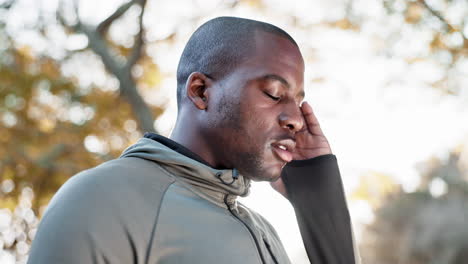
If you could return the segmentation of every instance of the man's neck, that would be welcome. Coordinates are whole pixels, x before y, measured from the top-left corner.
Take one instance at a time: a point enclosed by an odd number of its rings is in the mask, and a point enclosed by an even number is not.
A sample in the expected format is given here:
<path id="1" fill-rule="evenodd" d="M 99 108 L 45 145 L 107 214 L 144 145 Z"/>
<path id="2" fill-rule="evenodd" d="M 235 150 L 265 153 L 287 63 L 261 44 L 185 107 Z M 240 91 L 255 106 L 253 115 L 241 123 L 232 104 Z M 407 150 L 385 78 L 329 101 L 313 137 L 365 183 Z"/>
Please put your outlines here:
<path id="1" fill-rule="evenodd" d="M 176 125 L 169 138 L 180 144 L 200 157 L 210 165 L 211 167 L 216 168 L 215 158 L 210 150 L 203 137 L 199 135 L 198 131 L 192 127 L 186 126 L 180 126 Z"/>

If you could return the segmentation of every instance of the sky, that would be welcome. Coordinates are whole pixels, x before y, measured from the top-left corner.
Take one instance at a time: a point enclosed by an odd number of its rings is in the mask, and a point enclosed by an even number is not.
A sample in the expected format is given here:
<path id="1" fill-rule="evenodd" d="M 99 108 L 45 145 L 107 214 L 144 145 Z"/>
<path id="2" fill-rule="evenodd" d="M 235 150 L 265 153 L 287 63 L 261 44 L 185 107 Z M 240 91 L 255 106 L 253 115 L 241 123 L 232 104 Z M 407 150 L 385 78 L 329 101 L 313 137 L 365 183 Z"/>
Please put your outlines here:
<path id="1" fill-rule="evenodd" d="M 155 42 L 177 30 L 177 36 L 173 44 L 161 43 L 149 45 L 146 50 L 158 65 L 164 77 L 159 87 L 141 91 L 149 104 L 167 106 L 167 110 L 155 121 L 155 125 L 163 135 L 169 135 L 176 118 L 175 86 L 175 72 L 180 54 L 191 33 L 201 24 L 211 18 L 222 15 L 238 16 L 270 22 L 286 30 L 297 40 L 306 61 L 305 98 L 312 106 L 338 160 L 346 192 L 349 196 L 359 185 L 362 176 L 374 171 L 388 175 L 406 191 L 414 191 L 419 182 L 418 164 L 434 157 L 446 160 L 450 151 L 464 144 L 464 157 L 468 158 L 468 79 L 468 58 L 462 61 L 447 74 L 441 62 L 450 55 L 442 53 L 437 55 L 437 60 L 421 60 L 408 64 L 408 57 L 423 57 L 429 55 L 430 30 L 408 26 L 401 15 L 387 15 L 379 1 L 369 0 L 355 0 L 352 8 L 361 22 L 360 30 L 345 30 L 328 26 L 327 22 L 339 20 L 346 14 L 345 1 L 337 0 L 288 1 L 266 0 L 265 8 L 259 9 L 247 1 L 233 9 L 227 9 L 228 1 L 209 0 L 187 1 L 182 4 L 167 0 L 149 1 L 144 23 L 147 30 L 147 40 Z M 27 29 L 28 24 L 37 23 L 37 9 L 53 15 L 59 0 L 19 0 L 18 10 L 10 14 L 7 28 L 15 35 L 18 42 L 30 46 L 38 53 L 49 51 L 51 56 L 62 57 L 64 49 L 74 50 L 86 46 L 87 40 L 83 35 L 65 36 L 59 27 L 51 26 L 49 30 L 54 41 L 47 41 Z M 249 196 L 240 200 L 266 217 L 278 231 L 290 256 L 294 263 L 305 263 L 305 253 L 292 208 L 288 202 L 264 183 L 255 183 Z M 89 57 L 85 68 L 74 63 L 63 69 L 66 74 L 80 72 L 80 83 L 84 86 L 91 83 L 96 83 L 116 90 L 116 82 L 102 74 L 102 65 Z M 84 0 L 80 2 L 80 19 L 94 25 L 113 11 L 123 0 L 94 1 Z M 364 225 L 372 221 L 373 213 L 370 204 L 364 200 L 348 200 L 349 206 L 358 241 Z M 112 39 L 123 42 L 128 41 L 128 34 L 135 31 L 136 24 L 132 19 L 138 14 L 136 8 L 126 17 L 111 27 L 110 32 Z M 429 84 L 448 75 L 448 87 L 459 91 L 457 95 L 444 94 Z M 449 18 L 456 22 L 468 12 L 468 5 L 461 3 L 448 11 Z M 91 149 L 100 144 L 94 139 L 89 139 L 86 146 Z M 434 192 L 443 192 L 443 183 L 435 182 Z M 451 42 L 456 46 L 461 37 L 453 34 Z M 401 9 L 405 1 L 396 1 Z M 436 7 L 439 1 L 428 1 Z M 463 32 L 468 36 L 468 26 Z M 387 42 L 393 38 L 392 46 Z"/>

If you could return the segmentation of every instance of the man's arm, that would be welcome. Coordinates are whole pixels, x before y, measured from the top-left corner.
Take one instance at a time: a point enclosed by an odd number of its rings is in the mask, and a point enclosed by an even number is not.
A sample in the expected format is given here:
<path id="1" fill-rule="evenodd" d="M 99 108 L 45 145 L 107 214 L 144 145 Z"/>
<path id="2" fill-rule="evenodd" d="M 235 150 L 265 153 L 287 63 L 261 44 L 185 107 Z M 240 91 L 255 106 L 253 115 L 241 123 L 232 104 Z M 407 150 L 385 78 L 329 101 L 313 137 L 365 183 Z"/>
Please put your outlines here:
<path id="1" fill-rule="evenodd" d="M 152 236 L 152 231 L 156 223 L 159 203 L 172 180 L 168 177 L 156 177 L 153 166 L 143 166 L 147 161 L 135 158 L 123 158 L 107 162 L 97 167 L 74 176 L 63 185 L 51 201 L 40 224 L 32 245 L 27 264 L 70 264 L 139 263 L 145 261 Z"/>
<path id="2" fill-rule="evenodd" d="M 341 264 L 351 264 L 360 262 L 354 243 L 350 219 L 336 158 L 332 153 L 330 146 L 310 105 L 305 101 L 300 107 L 304 120 L 304 127 L 295 134 L 296 146 L 293 153 L 293 161 L 289 162 L 283 169 L 281 178 L 272 183 L 272 187 L 288 199 L 294 207 L 303 240 L 311 263 Z"/>
<path id="3" fill-rule="evenodd" d="M 283 168 L 282 179 L 286 188 L 287 196 L 294 208 L 303 240 L 309 259 L 311 263 L 344 264 L 351 264 L 356 263 L 352 231 L 349 213 L 347 207 L 340 174 L 335 155 L 328 154 L 305 160 L 292 161 Z"/>
<path id="4" fill-rule="evenodd" d="M 81 174 L 73 177 L 64 185 L 54 197 L 42 219 L 32 245 L 27 264 L 66 263 L 74 264 L 83 263 L 91 263 L 100 264 L 109 263 L 109 258 L 106 254 L 107 248 L 113 248 L 110 244 L 127 239 L 123 237 L 119 237 L 121 229 L 109 214 L 110 210 L 104 186 L 95 183 L 90 175 Z M 123 250 L 114 253 L 120 257 L 126 257 L 125 247 L 119 247 Z M 131 262 L 131 258 L 126 260 Z"/>

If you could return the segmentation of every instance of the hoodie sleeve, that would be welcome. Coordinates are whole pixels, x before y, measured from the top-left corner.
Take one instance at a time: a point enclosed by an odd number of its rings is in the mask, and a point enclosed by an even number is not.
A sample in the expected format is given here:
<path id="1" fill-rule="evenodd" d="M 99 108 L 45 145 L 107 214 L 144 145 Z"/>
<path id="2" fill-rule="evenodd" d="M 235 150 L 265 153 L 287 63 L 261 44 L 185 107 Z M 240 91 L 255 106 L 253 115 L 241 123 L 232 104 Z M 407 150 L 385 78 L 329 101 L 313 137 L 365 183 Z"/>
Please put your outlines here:
<path id="1" fill-rule="evenodd" d="M 100 264 L 111 263 L 113 258 L 118 259 L 124 263 L 133 263 L 133 253 L 121 242 L 130 240 L 119 222 L 113 214 L 109 201 L 106 196 L 105 188 L 86 173 L 72 177 L 59 191 L 49 205 L 41 222 L 31 248 L 27 264 L 52 264 L 67 263 L 71 264 L 86 263 Z"/>
<path id="2" fill-rule="evenodd" d="M 125 158 L 108 162 L 72 177 L 60 189 L 52 199 L 42 219 L 32 245 L 27 264 L 74 264 L 139 263 L 146 258 L 152 231 L 155 226 L 160 202 L 172 179 L 164 178 L 156 182 L 150 180 L 155 177 L 154 167 L 142 166 L 143 159 Z"/>
<path id="3" fill-rule="evenodd" d="M 333 154 L 329 154 L 306 160 L 296 161 L 292 161 L 285 166 L 282 173 L 282 177 L 287 191 L 288 197 L 294 208 L 302 238 L 310 261 L 312 263 L 349 264 L 358 263 L 356 256 L 350 219 L 338 166 L 336 158 Z"/>

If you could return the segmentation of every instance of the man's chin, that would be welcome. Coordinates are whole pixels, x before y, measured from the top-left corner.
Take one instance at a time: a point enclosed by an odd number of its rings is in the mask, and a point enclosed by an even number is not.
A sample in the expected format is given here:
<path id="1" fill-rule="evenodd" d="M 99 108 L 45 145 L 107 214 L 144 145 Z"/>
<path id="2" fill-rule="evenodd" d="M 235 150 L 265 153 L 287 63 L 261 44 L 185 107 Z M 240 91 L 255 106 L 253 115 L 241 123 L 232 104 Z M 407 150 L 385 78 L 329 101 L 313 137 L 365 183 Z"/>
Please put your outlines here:
<path id="1" fill-rule="evenodd" d="M 249 179 L 255 181 L 262 181 L 273 182 L 279 179 L 281 175 L 282 170 L 285 164 L 281 163 L 275 158 L 271 156 L 265 155 L 256 155 L 257 158 L 244 160 L 240 161 L 239 164 L 243 164 L 245 166 L 238 166 L 240 174 Z M 258 157 L 263 157 L 259 159 Z"/>

